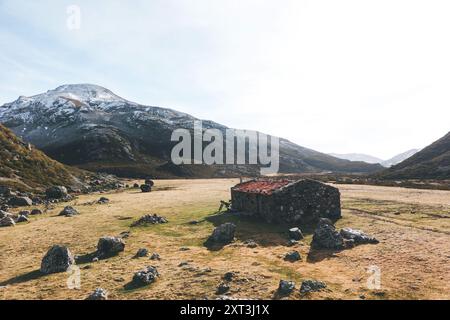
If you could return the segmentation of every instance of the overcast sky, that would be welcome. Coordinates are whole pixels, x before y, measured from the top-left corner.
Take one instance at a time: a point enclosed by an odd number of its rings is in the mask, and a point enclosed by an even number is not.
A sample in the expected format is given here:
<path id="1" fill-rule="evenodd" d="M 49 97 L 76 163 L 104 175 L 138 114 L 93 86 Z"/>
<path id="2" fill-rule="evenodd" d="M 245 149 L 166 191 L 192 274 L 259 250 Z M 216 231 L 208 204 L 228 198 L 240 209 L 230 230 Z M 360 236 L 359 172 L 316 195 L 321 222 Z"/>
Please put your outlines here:
<path id="1" fill-rule="evenodd" d="M 298 144 L 324 152 L 359 152 L 387 158 L 411 148 L 423 147 L 446 134 L 450 129 L 450 1 L 387 1 L 214 0 L 78 1 L 44 0 L 0 0 L 0 104 L 15 100 L 19 95 L 32 95 L 69 83 L 92 83 L 106 87 L 124 98 L 144 104 L 168 107 L 233 127 L 257 130 L 284 137 Z M 81 10 L 80 30 L 67 28 L 68 5 L 78 5 Z"/>

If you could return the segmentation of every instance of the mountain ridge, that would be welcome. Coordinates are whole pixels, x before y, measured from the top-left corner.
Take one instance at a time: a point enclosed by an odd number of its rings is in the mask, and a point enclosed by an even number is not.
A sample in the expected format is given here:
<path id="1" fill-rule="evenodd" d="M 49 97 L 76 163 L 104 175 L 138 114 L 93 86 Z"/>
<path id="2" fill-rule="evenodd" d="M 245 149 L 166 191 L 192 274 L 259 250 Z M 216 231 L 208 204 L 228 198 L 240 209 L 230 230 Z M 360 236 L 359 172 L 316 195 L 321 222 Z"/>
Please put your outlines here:
<path id="1" fill-rule="evenodd" d="M 0 107 L 0 122 L 11 129 L 25 140 L 35 145 L 51 157 L 63 163 L 94 171 L 104 171 L 122 176 L 139 177 L 150 175 L 157 177 L 220 177 L 246 175 L 257 175 L 258 166 L 221 165 L 207 166 L 175 166 L 170 163 L 171 149 L 176 143 L 169 140 L 173 131 L 178 128 L 193 129 L 193 122 L 198 119 L 188 114 L 171 109 L 138 104 L 119 97 L 109 90 L 100 86 L 88 84 L 62 85 L 45 93 L 27 97 L 21 97 Z M 280 172 L 286 173 L 331 172 L 358 173 L 371 173 L 382 170 L 382 166 L 343 160 L 300 146 L 281 138 L 280 143 Z M 215 128 L 225 132 L 227 127 L 210 120 L 203 120 L 203 129 Z"/>
<path id="2" fill-rule="evenodd" d="M 402 162 L 386 170 L 374 175 L 383 179 L 450 179 L 450 131 L 447 134 L 428 146 Z"/>

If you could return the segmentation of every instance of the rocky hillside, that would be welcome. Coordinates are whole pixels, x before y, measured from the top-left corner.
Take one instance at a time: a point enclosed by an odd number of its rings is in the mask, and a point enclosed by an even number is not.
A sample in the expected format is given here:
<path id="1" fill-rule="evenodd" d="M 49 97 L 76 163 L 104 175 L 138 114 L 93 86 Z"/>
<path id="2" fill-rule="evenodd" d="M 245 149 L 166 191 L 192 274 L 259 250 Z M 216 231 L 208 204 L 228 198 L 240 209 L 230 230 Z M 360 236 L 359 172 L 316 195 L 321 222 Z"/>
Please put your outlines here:
<path id="1" fill-rule="evenodd" d="M 443 137 L 404 161 L 376 175 L 385 179 L 450 179 L 450 132 Z"/>
<path id="2" fill-rule="evenodd" d="M 35 145 L 51 157 L 63 163 L 94 171 L 103 171 L 129 177 L 141 177 L 150 175 L 156 177 L 212 177 L 246 175 L 256 175 L 259 171 L 257 166 L 174 166 L 169 159 L 174 143 L 169 140 L 174 129 L 181 128 L 192 130 L 195 118 L 190 115 L 169 109 L 141 105 L 126 100 L 99 86 L 83 84 L 62 86 L 43 94 L 30 97 L 21 97 L 15 101 L 0 107 L 0 122 L 11 129 L 26 141 Z M 316 151 L 299 146 L 284 139 L 280 139 L 280 171 L 287 173 L 322 172 L 371 173 L 381 170 L 382 166 L 339 159 Z M 214 128 L 224 131 L 226 127 L 211 121 L 203 121 L 204 128 Z"/>
<path id="3" fill-rule="evenodd" d="M 0 124 L 0 185 L 26 190 L 42 187 L 42 188 L 54 185 L 62 185 L 78 187 L 82 185 L 80 178 L 84 173 L 80 170 L 67 167 L 58 162 L 51 159 L 43 153 L 30 144 L 24 142 L 18 138 L 8 129 Z"/>

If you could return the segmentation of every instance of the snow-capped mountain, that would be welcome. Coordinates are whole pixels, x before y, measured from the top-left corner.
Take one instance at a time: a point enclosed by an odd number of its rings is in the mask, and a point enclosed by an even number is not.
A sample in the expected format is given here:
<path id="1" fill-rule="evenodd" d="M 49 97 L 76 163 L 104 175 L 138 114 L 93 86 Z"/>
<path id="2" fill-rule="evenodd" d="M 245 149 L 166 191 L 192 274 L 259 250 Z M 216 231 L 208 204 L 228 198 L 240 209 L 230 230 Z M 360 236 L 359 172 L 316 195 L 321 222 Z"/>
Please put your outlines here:
<path id="1" fill-rule="evenodd" d="M 174 143 L 170 139 L 173 130 L 179 128 L 192 129 L 195 118 L 188 114 L 165 108 L 141 105 L 127 100 L 100 86 L 88 84 L 62 85 L 45 93 L 29 97 L 19 97 L 16 101 L 0 106 L 0 122 L 11 129 L 26 141 L 32 143 L 58 161 L 87 169 L 104 171 L 126 176 L 225 176 L 241 174 L 255 174 L 258 168 L 250 166 L 174 166 L 169 159 Z M 284 139 L 280 139 L 280 171 L 285 172 L 374 172 L 380 170 L 382 166 L 343 160 L 309 149 L 301 147 Z M 216 128 L 223 131 L 226 127 L 217 123 L 203 120 L 203 128 Z"/>
<path id="2" fill-rule="evenodd" d="M 382 165 L 386 167 L 390 167 L 400 163 L 405 160 L 411 157 L 415 154 L 421 150 L 417 149 L 412 149 L 405 152 L 399 154 L 387 160 L 381 162 Z"/>

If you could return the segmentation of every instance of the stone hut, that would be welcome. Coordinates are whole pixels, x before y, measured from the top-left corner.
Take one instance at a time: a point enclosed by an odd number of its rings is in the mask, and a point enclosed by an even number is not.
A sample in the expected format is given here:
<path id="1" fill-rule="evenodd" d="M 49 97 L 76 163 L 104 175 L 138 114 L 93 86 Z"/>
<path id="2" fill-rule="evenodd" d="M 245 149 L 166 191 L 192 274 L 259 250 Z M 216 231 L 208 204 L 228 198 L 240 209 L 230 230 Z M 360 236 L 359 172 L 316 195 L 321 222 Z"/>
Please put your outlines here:
<path id="1" fill-rule="evenodd" d="M 338 189 L 314 180 L 305 179 L 296 181 L 286 180 L 251 180 L 237 185 L 231 189 L 232 205 L 232 209 L 252 216 L 259 216 L 268 222 L 281 223 L 290 223 L 302 224 L 313 223 L 324 217 L 336 220 L 341 217 L 340 194 Z"/>

